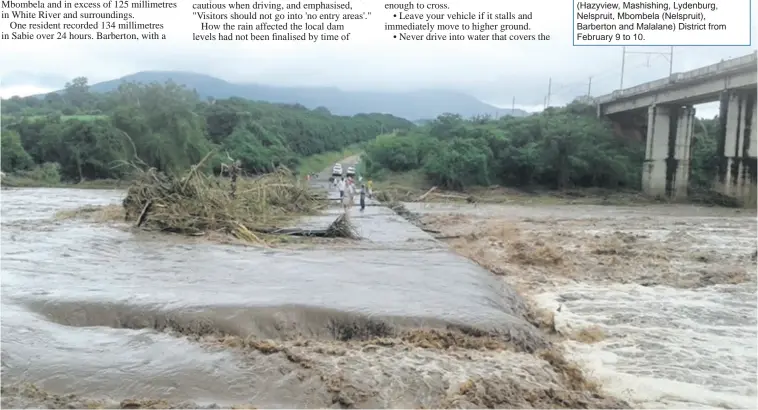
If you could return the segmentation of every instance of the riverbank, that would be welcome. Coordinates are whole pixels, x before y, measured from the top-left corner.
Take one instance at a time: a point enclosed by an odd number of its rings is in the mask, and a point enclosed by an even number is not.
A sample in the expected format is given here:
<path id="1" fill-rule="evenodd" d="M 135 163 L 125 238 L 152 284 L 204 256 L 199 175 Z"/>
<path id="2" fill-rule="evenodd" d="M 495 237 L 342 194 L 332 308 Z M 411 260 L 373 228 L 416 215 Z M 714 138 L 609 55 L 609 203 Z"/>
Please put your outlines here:
<path id="1" fill-rule="evenodd" d="M 0 185 L 4 188 L 59 188 L 82 189 L 125 189 L 130 185 L 131 181 L 125 180 L 108 179 L 88 180 L 80 182 L 75 182 L 47 181 L 43 179 L 38 179 L 8 174 L 3 177 Z"/>
<path id="2" fill-rule="evenodd" d="M 75 182 L 71 181 L 61 181 L 58 169 L 52 165 L 48 165 L 36 167 L 30 171 L 10 172 L 4 173 L 0 182 L 0 186 L 8 188 L 60 188 L 83 189 L 126 189 L 133 181 L 129 179 L 100 179 Z M 333 164 L 345 158 L 356 158 L 362 152 L 362 144 L 354 144 L 341 151 L 331 151 L 302 158 L 299 165 L 295 169 L 293 173 L 303 178 L 307 175 L 320 173 L 325 169 L 331 169 Z"/>
<path id="3" fill-rule="evenodd" d="M 578 188 L 559 190 L 536 187 L 530 189 L 495 186 L 484 187 L 478 186 L 469 187 L 462 191 L 445 190 L 429 183 L 421 171 L 410 171 L 399 173 L 385 173 L 374 182 L 375 189 L 386 202 L 408 202 L 482 204 L 550 206 L 554 205 L 595 205 L 618 206 L 645 206 L 671 204 L 696 205 L 731 208 L 738 208 L 742 205 L 734 198 L 725 196 L 713 191 L 698 189 L 693 189 L 687 198 L 675 200 L 651 197 L 637 190 L 626 189 Z"/>

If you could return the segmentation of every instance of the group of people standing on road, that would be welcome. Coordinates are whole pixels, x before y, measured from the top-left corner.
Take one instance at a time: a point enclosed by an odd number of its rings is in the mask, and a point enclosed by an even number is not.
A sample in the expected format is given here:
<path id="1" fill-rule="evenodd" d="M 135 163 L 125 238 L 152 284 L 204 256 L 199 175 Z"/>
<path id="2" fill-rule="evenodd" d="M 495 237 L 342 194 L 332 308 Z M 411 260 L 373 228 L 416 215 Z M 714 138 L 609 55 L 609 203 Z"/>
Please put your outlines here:
<path id="1" fill-rule="evenodd" d="M 340 177 L 336 182 L 336 186 L 339 192 L 343 207 L 346 211 L 351 208 L 354 203 L 354 196 L 356 192 L 355 183 L 353 177 Z M 368 181 L 368 188 L 365 184 L 361 184 L 359 193 L 360 197 L 360 210 L 364 212 L 366 196 L 371 197 L 371 185 L 372 181 Z"/>

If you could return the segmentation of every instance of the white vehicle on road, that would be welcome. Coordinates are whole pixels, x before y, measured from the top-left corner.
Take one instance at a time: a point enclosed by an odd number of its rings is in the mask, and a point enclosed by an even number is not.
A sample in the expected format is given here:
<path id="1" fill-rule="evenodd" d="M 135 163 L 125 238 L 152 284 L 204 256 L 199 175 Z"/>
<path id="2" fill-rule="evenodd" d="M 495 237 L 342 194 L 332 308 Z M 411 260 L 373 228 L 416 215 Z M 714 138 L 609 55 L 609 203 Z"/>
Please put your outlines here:
<path id="1" fill-rule="evenodd" d="M 344 174 L 343 173 L 342 165 L 338 163 L 333 166 L 332 175 L 335 177 L 340 177 Z"/>
<path id="2" fill-rule="evenodd" d="M 351 166 L 352 167 L 348 167 L 347 170 L 346 175 L 349 177 L 354 177 L 355 175 L 355 168 Z"/>

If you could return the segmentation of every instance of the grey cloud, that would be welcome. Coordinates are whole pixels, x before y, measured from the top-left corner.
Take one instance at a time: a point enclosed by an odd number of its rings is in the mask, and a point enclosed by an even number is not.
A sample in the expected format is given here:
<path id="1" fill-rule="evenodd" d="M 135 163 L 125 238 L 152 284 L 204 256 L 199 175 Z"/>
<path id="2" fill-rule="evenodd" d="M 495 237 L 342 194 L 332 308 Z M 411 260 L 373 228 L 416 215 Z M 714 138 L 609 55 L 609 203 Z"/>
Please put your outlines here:
<path id="1" fill-rule="evenodd" d="M 48 73 L 20 71 L 12 71 L 2 75 L 1 81 L 3 86 L 16 86 L 20 85 L 29 86 L 33 86 L 43 88 L 51 88 L 58 87 L 66 82 L 67 78 L 64 76 Z"/>
<path id="2" fill-rule="evenodd" d="M 36 76 L 37 84 L 24 84 L 57 87 L 78 75 L 85 75 L 93 82 L 108 80 L 142 70 L 178 70 L 204 73 L 231 81 L 286 86 L 334 86 L 349 90 L 407 90 L 429 88 L 443 88 L 466 92 L 484 100 L 508 106 L 514 96 L 518 105 L 540 105 L 547 93 L 548 79 L 552 77 L 552 103 L 562 103 L 586 92 L 589 77 L 593 76 L 592 94 L 596 95 L 612 91 L 620 85 L 621 47 L 572 47 L 548 43 L 532 46 L 524 43 L 510 54 L 492 57 L 484 52 L 478 55 L 456 49 L 415 59 L 411 52 L 374 52 L 369 45 L 363 50 L 353 49 L 346 53 L 337 48 L 324 52 L 313 49 L 278 52 L 267 50 L 249 52 L 205 44 L 173 46 L 169 45 L 148 47 L 126 43 L 117 47 L 100 45 L 89 48 L 72 45 L 71 53 L 52 56 L 37 55 L 27 63 L 23 56 L 7 61 L 11 74 L 3 74 L 4 81 L 20 84 L 39 70 L 30 70 L 31 66 L 44 66 L 47 73 Z M 751 52 L 751 47 L 677 47 L 674 56 L 674 72 L 685 71 Z M 629 86 L 668 76 L 668 61 L 661 56 L 627 55 L 624 85 Z M 668 47 L 640 47 L 633 50 L 667 52 Z M 510 53 L 511 48 L 504 48 L 504 53 Z"/>

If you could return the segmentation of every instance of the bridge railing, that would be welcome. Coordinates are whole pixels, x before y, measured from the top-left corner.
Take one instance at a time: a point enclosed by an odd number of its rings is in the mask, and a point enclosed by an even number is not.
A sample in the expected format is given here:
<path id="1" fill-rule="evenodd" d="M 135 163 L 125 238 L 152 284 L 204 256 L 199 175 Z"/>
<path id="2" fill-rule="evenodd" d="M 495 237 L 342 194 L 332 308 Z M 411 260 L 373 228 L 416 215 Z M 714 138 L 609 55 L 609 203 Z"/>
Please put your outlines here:
<path id="1" fill-rule="evenodd" d="M 696 82 L 704 78 L 716 75 L 722 75 L 751 68 L 755 71 L 758 67 L 758 50 L 748 55 L 724 61 L 682 73 L 675 73 L 668 77 L 620 90 L 616 90 L 609 94 L 597 97 L 593 100 L 597 104 L 604 104 L 619 99 L 656 91 L 658 89 L 674 84 L 680 83 Z"/>

